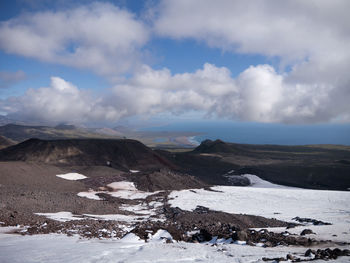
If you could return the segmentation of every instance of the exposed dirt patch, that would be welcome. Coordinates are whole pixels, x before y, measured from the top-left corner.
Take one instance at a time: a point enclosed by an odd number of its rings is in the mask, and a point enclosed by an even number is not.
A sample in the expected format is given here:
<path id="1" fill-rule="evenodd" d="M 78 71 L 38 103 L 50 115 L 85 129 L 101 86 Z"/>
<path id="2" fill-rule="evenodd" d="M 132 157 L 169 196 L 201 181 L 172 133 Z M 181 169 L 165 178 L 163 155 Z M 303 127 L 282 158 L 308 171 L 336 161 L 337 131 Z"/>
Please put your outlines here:
<path id="1" fill-rule="evenodd" d="M 177 190 L 195 188 L 201 188 L 209 185 L 202 182 L 198 179 L 193 176 L 187 174 L 183 174 L 166 169 L 160 169 L 160 170 L 144 173 L 146 172 L 142 172 L 131 174 L 127 177 L 131 180 L 136 183 L 137 188 L 144 191 L 152 191 L 150 192 L 161 190 Z"/>

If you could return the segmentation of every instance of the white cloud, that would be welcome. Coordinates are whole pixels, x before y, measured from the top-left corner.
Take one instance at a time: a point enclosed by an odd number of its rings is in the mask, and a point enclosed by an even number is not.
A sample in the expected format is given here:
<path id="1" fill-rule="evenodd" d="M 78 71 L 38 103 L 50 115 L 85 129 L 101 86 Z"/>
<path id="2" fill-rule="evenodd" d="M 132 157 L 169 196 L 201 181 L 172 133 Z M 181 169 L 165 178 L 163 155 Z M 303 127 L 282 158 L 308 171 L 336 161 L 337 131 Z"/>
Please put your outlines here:
<path id="1" fill-rule="evenodd" d="M 334 58 L 345 53 L 349 53 L 348 45 L 350 38 L 350 18 L 348 14 L 350 2 L 346 0 L 340 0 L 330 1 L 326 0 L 310 1 L 298 0 L 276 1 L 266 0 L 254 1 L 250 0 L 240 1 L 222 0 L 218 1 L 204 0 L 180 0 L 176 1 L 162 1 L 158 9 L 158 18 L 155 22 L 155 29 L 160 35 L 176 38 L 193 38 L 203 41 L 211 46 L 218 47 L 228 50 L 245 53 L 254 53 L 272 56 L 279 56 L 289 61 L 294 61 L 310 57 L 316 57 L 325 56 Z"/>
<path id="2" fill-rule="evenodd" d="M 89 69 L 100 74 L 106 75 L 117 74 L 129 71 L 132 68 L 138 66 L 140 59 L 139 49 L 146 43 L 149 37 L 149 32 L 142 22 L 136 19 L 134 15 L 111 4 L 103 3 L 94 3 L 89 5 L 78 7 L 71 10 L 65 10 L 56 12 L 50 11 L 32 13 L 14 18 L 4 22 L 0 23 L 0 48 L 9 53 L 35 58 L 44 61 L 80 68 Z"/>
<path id="3" fill-rule="evenodd" d="M 238 1 L 222 0 L 218 1 L 202 0 L 179 0 L 177 1 L 162 1 L 157 9 L 158 17 L 154 24 L 155 31 L 160 35 L 177 39 L 191 38 L 203 42 L 212 47 L 217 47 L 229 52 L 236 52 L 248 54 L 257 54 L 280 58 L 282 69 L 286 64 L 292 66 L 291 72 L 277 74 L 266 66 L 252 67 L 241 74 L 237 81 L 239 86 L 245 88 L 240 90 L 239 98 L 241 102 L 241 106 L 248 111 L 237 115 L 243 120 L 298 122 L 322 122 L 332 120 L 350 121 L 350 109 L 348 105 L 350 89 L 350 76 L 348 72 L 350 65 L 350 17 L 348 13 L 350 2 L 346 0 L 340 0 L 330 1 L 326 0 L 310 1 L 297 0 L 277 1 L 264 0 L 256 1 Z M 219 112 L 225 112 L 225 108 L 234 107 L 236 100 L 230 101 L 226 98 L 226 103 Z"/>
<path id="4" fill-rule="evenodd" d="M 81 123 L 99 120 L 103 121 L 114 120 L 118 119 L 120 117 L 118 112 L 113 108 L 101 105 L 101 99 L 95 97 L 88 91 L 79 89 L 72 84 L 58 77 L 52 77 L 50 86 L 37 89 L 28 89 L 23 96 L 16 97 L 12 97 L 0 102 L 1 109 L 9 114 L 9 116 L 22 120 L 43 122 L 48 123 L 55 123 L 64 122 Z"/>
<path id="5" fill-rule="evenodd" d="M 126 116 L 142 114 L 155 114 L 165 112 L 176 114 L 189 111 L 201 111 L 208 115 L 212 115 L 227 118 L 247 121 L 297 123 L 306 123 L 336 121 L 350 121 L 350 110 L 347 104 L 334 105 L 334 98 L 339 96 L 338 91 L 335 86 L 326 84 L 321 81 L 316 83 L 294 83 L 294 72 L 286 74 L 279 74 L 269 65 L 252 66 L 243 72 L 236 78 L 232 78 L 229 70 L 224 67 L 219 68 L 208 63 L 202 68 L 193 73 L 176 74 L 172 75 L 168 69 L 154 70 L 146 66 L 125 84 L 114 87 L 114 100 L 119 110 L 123 109 Z M 350 93 L 341 93 L 341 100 L 350 102 Z"/>
<path id="6" fill-rule="evenodd" d="M 79 89 L 72 84 L 54 76 L 49 87 L 28 90 L 24 96 L 10 98 L 0 103 L 0 110 L 8 112 L 11 117 L 35 121 L 84 123 L 91 122 L 113 122 L 123 118 L 137 115 L 146 117 L 165 112 L 179 114 L 191 111 L 201 112 L 206 115 L 246 121 L 296 123 L 310 123 L 334 121 L 341 122 L 350 122 L 350 109 L 347 102 L 350 101 L 350 96 L 346 85 L 344 93 L 333 85 L 326 84 L 321 81 L 316 83 L 312 82 L 295 83 L 294 72 L 287 74 L 279 74 L 269 65 L 250 66 L 236 78 L 232 78 L 230 71 L 224 67 L 218 67 L 208 63 L 193 73 L 173 74 L 167 69 L 155 70 L 146 65 L 131 78 L 107 91 L 103 95 L 97 96 L 86 90 Z"/>

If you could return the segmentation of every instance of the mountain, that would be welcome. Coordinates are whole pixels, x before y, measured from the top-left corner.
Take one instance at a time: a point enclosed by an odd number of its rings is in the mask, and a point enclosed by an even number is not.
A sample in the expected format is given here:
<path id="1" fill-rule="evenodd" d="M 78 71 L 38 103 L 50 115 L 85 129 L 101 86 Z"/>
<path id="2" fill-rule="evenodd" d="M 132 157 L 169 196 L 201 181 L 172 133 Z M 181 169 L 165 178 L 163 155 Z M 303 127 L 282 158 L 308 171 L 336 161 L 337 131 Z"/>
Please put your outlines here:
<path id="1" fill-rule="evenodd" d="M 95 132 L 82 128 L 78 128 L 72 125 L 61 124 L 54 127 L 44 126 L 29 126 L 14 124 L 8 124 L 0 127 L 0 135 L 4 136 L 15 141 L 20 142 L 24 141 L 31 138 L 46 139 L 46 140 L 55 139 L 83 138 L 121 138 L 117 136 L 112 136 L 104 134 L 99 134 Z"/>
<path id="2" fill-rule="evenodd" d="M 0 136 L 0 149 L 2 149 L 15 144 L 16 143 L 11 140 L 2 136 Z"/>
<path id="3" fill-rule="evenodd" d="M 0 150 L 0 161 L 23 161 L 58 165 L 81 166 L 90 166 L 99 165 L 106 166 L 109 162 L 111 166 L 122 170 L 137 169 L 143 170 L 154 169 L 158 169 L 166 167 L 175 167 L 171 163 L 143 144 L 135 140 L 109 139 L 80 139 L 50 140 L 30 139 L 16 145 Z"/>

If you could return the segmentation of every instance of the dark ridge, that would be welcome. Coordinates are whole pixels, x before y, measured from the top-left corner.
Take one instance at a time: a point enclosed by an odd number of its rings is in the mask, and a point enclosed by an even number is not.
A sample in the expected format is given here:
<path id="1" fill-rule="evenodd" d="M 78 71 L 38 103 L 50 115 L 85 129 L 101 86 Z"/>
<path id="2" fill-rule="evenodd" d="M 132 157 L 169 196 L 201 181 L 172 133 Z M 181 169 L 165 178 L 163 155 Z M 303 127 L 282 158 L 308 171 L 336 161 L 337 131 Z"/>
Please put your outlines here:
<path id="1" fill-rule="evenodd" d="M 285 154 L 318 154 L 322 152 L 322 154 L 335 154 L 341 156 L 348 156 L 350 151 L 350 147 L 342 145 L 285 145 L 263 144 L 241 144 L 237 143 L 225 142 L 219 139 L 213 141 L 208 139 L 203 141 L 200 145 L 193 150 L 194 153 L 235 153 L 235 152 L 251 154 L 258 153 L 261 155 L 261 152 L 268 152 L 277 154 L 281 154 L 281 152 Z"/>
<path id="2" fill-rule="evenodd" d="M 159 169 L 165 167 L 174 168 L 174 165 L 146 146 L 138 141 L 127 139 L 80 139 L 50 140 L 30 139 L 19 144 L 0 150 L 0 161 L 22 161 L 43 163 L 59 165 L 75 165 L 80 166 L 107 165 L 124 170 L 142 168 L 142 170 L 153 169 Z"/>
<path id="3" fill-rule="evenodd" d="M 210 140 L 206 140 L 202 142 L 199 146 L 195 148 L 193 152 L 198 153 L 234 153 L 240 150 L 238 147 L 234 147 L 234 145 L 226 143 L 221 140 L 218 139 L 214 141 Z"/>
<path id="4" fill-rule="evenodd" d="M 297 146 L 275 145 L 260 145 L 246 144 L 226 143 L 220 140 L 207 140 L 191 152 L 177 154 L 174 163 L 179 164 L 178 160 L 181 160 L 183 167 L 187 168 L 190 173 L 199 177 L 204 181 L 213 184 L 229 184 L 228 179 L 223 175 L 229 171 L 234 170 L 231 174 L 238 175 L 247 173 L 256 175 L 272 183 L 304 188 L 335 190 L 347 190 L 350 186 L 350 152 L 348 146 L 336 145 L 309 145 Z"/>

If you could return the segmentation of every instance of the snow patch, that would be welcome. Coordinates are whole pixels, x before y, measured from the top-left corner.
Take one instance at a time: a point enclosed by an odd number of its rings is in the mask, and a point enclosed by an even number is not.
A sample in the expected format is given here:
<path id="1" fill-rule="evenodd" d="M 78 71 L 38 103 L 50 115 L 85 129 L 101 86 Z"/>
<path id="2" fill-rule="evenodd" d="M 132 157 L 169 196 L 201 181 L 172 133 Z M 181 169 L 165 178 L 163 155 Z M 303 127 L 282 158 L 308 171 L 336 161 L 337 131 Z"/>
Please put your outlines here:
<path id="1" fill-rule="evenodd" d="M 107 185 L 109 187 L 113 189 L 114 191 L 119 190 L 136 191 L 137 191 L 137 188 L 136 188 L 134 183 L 132 182 L 124 181 L 120 181 L 118 182 L 114 182 Z"/>
<path id="2" fill-rule="evenodd" d="M 132 173 L 137 173 L 141 171 L 138 170 L 128 170 Z"/>
<path id="3" fill-rule="evenodd" d="M 114 190 L 112 191 L 96 191 L 90 190 L 86 192 L 80 192 L 76 195 L 94 200 L 103 200 L 103 198 L 101 198 L 96 194 L 103 193 L 108 194 L 113 197 L 133 200 L 136 199 L 144 199 L 148 197 L 149 196 L 154 195 L 160 192 L 161 191 L 151 192 L 145 192 L 137 190 L 136 186 L 133 182 L 125 181 L 120 181 L 118 182 L 114 182 L 107 185 L 107 187 L 108 187 Z"/>
<path id="4" fill-rule="evenodd" d="M 102 200 L 104 199 L 100 197 L 96 194 L 100 192 L 98 192 L 91 190 L 87 191 L 89 192 L 80 192 L 77 194 L 79 197 L 83 197 L 94 200 Z"/>
<path id="5" fill-rule="evenodd" d="M 74 215 L 70 212 L 60 211 L 62 212 L 52 213 L 35 213 L 35 214 L 40 216 L 44 216 L 50 219 L 62 222 L 65 222 L 73 220 L 80 220 L 85 219 L 79 216 L 75 215 Z"/>
<path id="6" fill-rule="evenodd" d="M 129 233 L 125 235 L 121 240 L 122 242 L 129 243 L 135 243 L 140 242 L 144 243 L 144 240 L 140 239 L 138 236 L 133 233 Z"/>
<path id="7" fill-rule="evenodd" d="M 153 209 L 148 208 L 147 204 L 145 203 L 141 203 L 143 204 L 131 205 L 125 205 L 125 204 L 120 207 L 121 210 L 131 212 L 138 214 L 151 215 L 153 215 L 157 214 L 153 211 Z"/>
<path id="8" fill-rule="evenodd" d="M 139 199 L 144 199 L 148 197 L 149 196 L 159 193 L 159 191 L 153 192 L 134 191 L 128 191 L 120 190 L 122 191 L 113 192 L 109 192 L 107 193 L 113 197 L 127 199 L 132 199 L 130 200 Z"/>
<path id="9" fill-rule="evenodd" d="M 198 189 L 194 192 L 190 190 L 172 191 L 169 196 L 169 204 L 173 207 L 178 207 L 184 210 L 192 211 L 198 206 L 203 206 L 213 210 L 237 214 L 248 214 L 278 219 L 295 223 L 292 219 L 297 216 L 316 219 L 334 224 L 330 226 L 307 226 L 325 240 L 338 238 L 343 241 L 349 240 L 349 235 L 341 234 L 344 232 L 348 233 L 350 228 L 350 209 L 349 205 L 350 201 L 350 193 L 346 191 L 337 191 L 315 190 L 292 188 L 271 188 L 224 186 L 211 187 L 215 191 L 209 191 L 202 189 Z M 299 233 L 306 227 L 299 227 L 294 229 Z M 337 237 L 332 236 L 337 234 Z"/>
<path id="10" fill-rule="evenodd" d="M 79 180 L 87 178 L 87 177 L 81 174 L 77 173 L 69 173 L 65 174 L 59 174 L 55 176 L 68 180 Z"/>
<path id="11" fill-rule="evenodd" d="M 90 218 L 88 219 L 101 220 L 105 220 L 109 221 L 113 220 L 115 221 L 132 222 L 141 221 L 149 217 L 145 216 L 136 216 L 117 214 L 111 214 L 101 215 L 87 214 L 83 214 L 83 216 Z"/>
<path id="12" fill-rule="evenodd" d="M 209 191 L 202 189 L 198 189 L 194 192 L 190 190 L 172 191 L 169 196 L 169 202 L 172 207 L 178 207 L 184 210 L 191 211 L 195 209 L 198 205 L 206 207 L 210 209 L 229 213 L 244 214 L 250 214 L 283 220 L 293 222 L 291 219 L 297 216 L 312 218 L 326 222 L 334 223 L 341 222 L 339 223 L 347 222 L 346 218 L 350 216 L 350 209 L 348 205 L 350 202 L 350 193 L 342 191 L 309 190 L 305 189 L 260 188 L 248 187 L 223 186 L 212 187 L 213 191 Z"/>
<path id="13" fill-rule="evenodd" d="M 161 229 L 160 229 L 150 238 L 149 242 L 166 242 L 168 240 L 172 241 L 173 239 L 171 235 L 168 231 Z"/>
<path id="14" fill-rule="evenodd" d="M 249 179 L 250 183 L 250 186 L 248 187 L 263 188 L 271 188 L 288 189 L 297 189 L 299 188 L 285 186 L 271 183 L 271 182 L 264 180 L 257 176 L 252 174 L 242 174 L 241 176 L 245 177 L 245 178 Z"/>
<path id="15" fill-rule="evenodd" d="M 81 220 L 85 219 L 100 220 L 105 220 L 109 221 L 112 220 L 126 222 L 130 223 L 144 220 L 148 218 L 148 216 L 141 215 L 141 216 L 124 215 L 120 214 L 113 214 L 97 215 L 91 214 L 75 215 L 70 212 L 66 212 L 62 211 L 63 212 L 51 213 L 35 213 L 35 214 L 40 216 L 44 216 L 50 219 L 62 222 L 65 222 L 73 220 Z"/>

